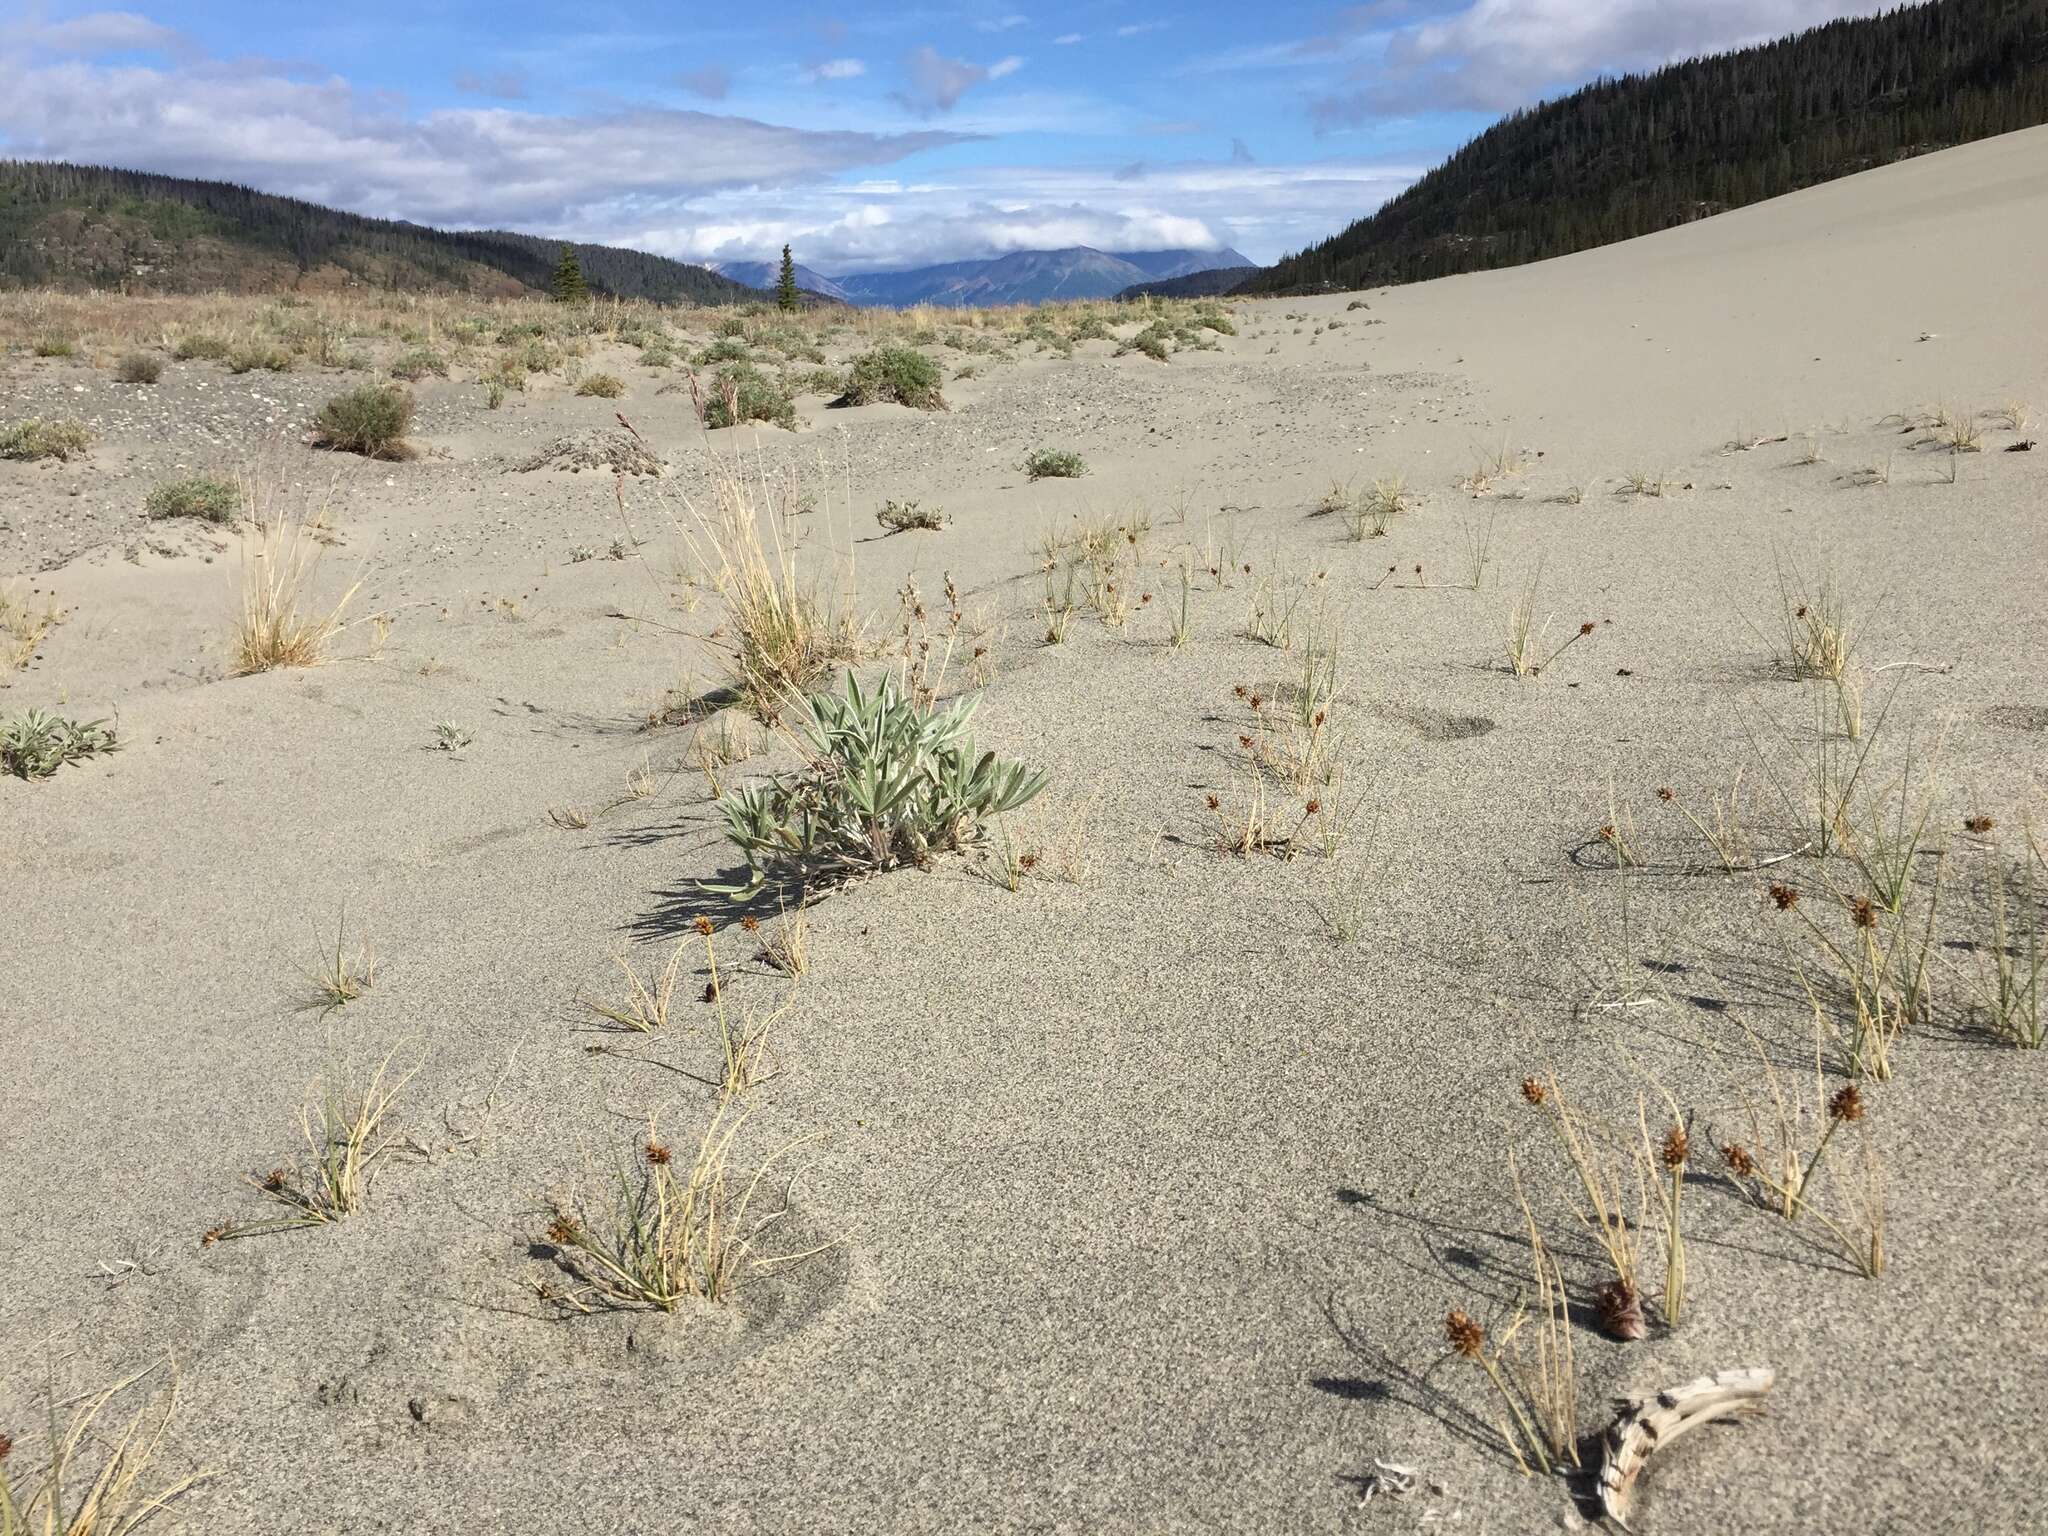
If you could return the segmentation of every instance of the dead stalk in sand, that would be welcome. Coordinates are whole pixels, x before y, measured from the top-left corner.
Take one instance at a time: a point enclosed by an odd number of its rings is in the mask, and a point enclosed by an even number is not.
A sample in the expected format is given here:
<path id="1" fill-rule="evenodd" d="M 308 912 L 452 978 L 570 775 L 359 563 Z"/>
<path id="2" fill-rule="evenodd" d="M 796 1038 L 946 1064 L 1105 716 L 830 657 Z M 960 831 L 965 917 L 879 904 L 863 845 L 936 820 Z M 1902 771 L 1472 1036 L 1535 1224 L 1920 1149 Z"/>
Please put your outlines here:
<path id="1" fill-rule="evenodd" d="M 1778 566 L 1782 643 L 1776 650 L 1778 663 L 1795 678 L 1839 681 L 1848 669 L 1852 658 L 1855 621 L 1851 605 L 1831 572 L 1823 570 L 1817 582 L 1808 582 L 1795 566 L 1789 571 L 1781 560 Z"/>
<path id="2" fill-rule="evenodd" d="M 765 1067 L 768 1034 L 790 1007 L 790 999 L 768 1015 L 757 1015 L 750 1009 L 737 1021 L 729 1008 L 713 945 L 714 926 L 709 919 L 701 916 L 693 924 L 705 947 L 709 977 L 704 1000 L 713 1005 L 715 1026 L 721 1054 L 720 1102 L 726 1102 L 744 1095 L 766 1077 Z"/>
<path id="3" fill-rule="evenodd" d="M 233 666 L 238 675 L 248 675 L 278 668 L 317 666 L 326 660 L 327 645 L 343 626 L 343 613 L 360 588 L 361 580 L 351 584 L 326 611 L 305 611 L 320 556 L 320 541 L 307 522 L 288 518 L 282 511 L 256 524 L 253 540 L 243 540 L 240 580 L 240 603 L 232 639 Z"/>
<path id="4" fill-rule="evenodd" d="M 742 919 L 741 927 L 759 940 L 755 959 L 791 977 L 803 975 L 809 970 L 809 917 L 804 907 L 800 905 L 793 911 L 783 908 L 773 928 L 767 928 L 750 916 Z"/>
<path id="5" fill-rule="evenodd" d="M 41 1464 L 22 1472 L 29 1450 L 0 1433 L 0 1536 L 129 1536 L 192 1489 L 217 1474 L 198 1472 L 151 1490 L 150 1470 L 177 1407 L 178 1391 L 174 1365 L 158 1411 L 146 1399 L 110 1442 L 97 1472 L 79 1488 L 73 1477 L 85 1455 L 98 1417 L 117 1398 L 171 1362 L 159 1362 L 109 1387 L 60 1405 L 52 1395 L 48 1405 L 48 1426 Z M 67 1423 L 59 1423 L 59 1407 L 72 1409 Z M 19 1456 L 14 1473 L 6 1464 Z"/>
<path id="6" fill-rule="evenodd" d="M 1750 867 L 1752 852 L 1745 829 L 1741 799 L 1742 769 L 1738 768 L 1727 790 L 1709 789 L 1705 796 L 1707 811 L 1704 817 L 1695 811 L 1668 786 L 1658 788 L 1656 795 L 1660 802 L 1675 806 L 1713 852 L 1722 870 L 1731 873 Z"/>
<path id="7" fill-rule="evenodd" d="M 1730 1142 L 1719 1150 L 1729 1173 L 1762 1206 L 1776 1211 L 1791 1223 L 1810 1216 L 1833 1244 L 1866 1278 L 1876 1278 L 1883 1271 L 1885 1221 L 1882 1168 L 1867 1128 L 1867 1100 L 1854 1082 L 1829 1093 L 1816 1055 L 1813 1099 L 1810 1105 L 1788 1095 L 1762 1044 L 1751 1035 L 1772 1099 L 1772 1127 L 1767 1132 L 1754 1104 L 1748 1106 L 1752 1143 Z M 1841 1194 L 1847 1209 L 1833 1216 L 1819 1204 L 1816 1181 L 1839 1128 L 1851 1124 L 1858 1126 L 1862 1154 L 1856 1182 Z M 1825 1112 L 1817 1140 L 1808 1149 L 1803 1122 L 1824 1104 Z M 1839 1189 L 1848 1181 L 1835 1180 Z"/>
<path id="8" fill-rule="evenodd" d="M 764 1233 L 788 1212 L 786 1184 L 780 1208 L 757 1216 L 753 1208 L 772 1165 L 800 1142 L 774 1152 L 741 1189 L 729 1167 L 733 1144 L 749 1113 L 722 1098 L 687 1165 L 678 1165 L 673 1147 L 661 1140 L 657 1123 L 650 1118 L 646 1139 L 631 1162 L 620 1164 L 602 1213 L 589 1212 L 565 1196 L 552 1199 L 553 1218 L 545 1233 L 559 1263 L 579 1284 L 568 1292 L 543 1284 L 543 1296 L 581 1313 L 595 1310 L 591 1302 L 672 1312 L 687 1300 L 730 1302 L 747 1272 L 807 1257 L 808 1253 L 756 1259 L 754 1249 Z"/>
<path id="9" fill-rule="evenodd" d="M 1596 625 L 1586 620 L 1556 647 L 1545 653 L 1542 648 L 1543 637 L 1548 631 L 1550 620 L 1546 616 L 1539 625 L 1536 619 L 1540 571 L 1530 581 L 1511 607 L 1505 649 L 1510 671 L 1518 680 L 1537 677 L 1574 645 L 1594 632 Z"/>
<path id="10" fill-rule="evenodd" d="M 347 1067 L 335 1063 L 314 1086 L 318 1118 L 312 1105 L 301 1111 L 301 1127 L 311 1165 L 278 1166 L 262 1177 L 249 1176 L 247 1181 L 265 1196 L 288 1209 L 289 1215 L 266 1220 L 231 1224 L 205 1234 L 204 1242 L 335 1223 L 357 1213 L 366 1201 L 374 1167 L 392 1140 L 386 1130 L 395 1102 L 417 1071 L 417 1065 L 393 1079 L 390 1070 L 396 1047 L 384 1057 L 361 1092 L 354 1090 Z"/>

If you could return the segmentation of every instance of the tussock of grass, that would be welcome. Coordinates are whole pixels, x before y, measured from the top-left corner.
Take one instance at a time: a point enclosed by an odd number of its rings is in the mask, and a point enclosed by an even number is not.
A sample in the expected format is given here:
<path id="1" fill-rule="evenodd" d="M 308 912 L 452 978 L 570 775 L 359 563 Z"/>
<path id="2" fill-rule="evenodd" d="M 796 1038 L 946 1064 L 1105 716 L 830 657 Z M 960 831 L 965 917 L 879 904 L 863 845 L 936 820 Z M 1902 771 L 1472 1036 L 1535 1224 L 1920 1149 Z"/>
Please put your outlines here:
<path id="1" fill-rule="evenodd" d="M 315 440 L 319 446 L 384 460 L 403 460 L 413 453 L 405 438 L 415 408 L 411 395 L 393 385 L 364 385 L 329 399 L 314 419 Z"/>
<path id="2" fill-rule="evenodd" d="M 702 425 L 710 429 L 732 427 L 748 421 L 762 421 L 794 431 L 797 425 L 794 403 L 782 385 L 747 362 L 731 362 L 720 367 L 705 386 L 694 373 L 691 377 L 691 388 Z"/>
<path id="3" fill-rule="evenodd" d="M 578 384 L 576 391 L 578 396 L 608 399 L 618 399 L 626 393 L 625 383 L 615 375 L 600 372 L 587 375 Z"/>
<path id="4" fill-rule="evenodd" d="M 341 630 L 344 611 L 361 585 L 354 582 L 328 610 L 309 610 L 312 580 L 322 554 L 318 540 L 305 522 L 294 520 L 280 512 L 260 524 L 243 546 L 239 611 L 231 641 L 232 663 L 239 676 L 285 667 L 310 667 L 324 663 L 329 642 Z"/>
<path id="5" fill-rule="evenodd" d="M 662 1141 L 655 1121 L 629 1163 L 623 1160 L 603 1201 L 585 1203 L 563 1195 L 551 1199 L 553 1217 L 544 1234 L 562 1268 L 577 1284 L 566 1292 L 544 1285 L 542 1294 L 566 1307 L 585 1312 L 601 1307 L 643 1307 L 670 1313 L 687 1301 L 730 1302 L 749 1271 L 806 1256 L 795 1254 L 762 1260 L 753 1253 L 764 1233 L 787 1212 L 787 1202 L 765 1214 L 754 1209 L 770 1170 L 788 1148 L 770 1156 L 743 1186 L 731 1167 L 732 1146 L 748 1114 L 724 1097 L 687 1163 L 679 1162 L 677 1149 Z"/>
<path id="6" fill-rule="evenodd" d="M 160 381 L 163 368 L 162 359 L 151 353 L 136 352 L 123 356 L 116 365 L 115 376 L 118 382 L 133 384 L 154 384 Z"/>
<path id="7" fill-rule="evenodd" d="M 18 583 L 0 587 L 0 686 L 6 686 L 12 673 L 25 669 L 34 658 L 48 632 L 64 619 L 63 611 L 53 600 L 38 601 L 24 594 Z"/>
<path id="8" fill-rule="evenodd" d="M 779 515 L 765 514 L 737 473 L 720 467 L 712 509 L 691 508 L 681 531 L 686 551 L 706 582 L 725 599 L 729 616 L 724 629 L 734 687 L 750 713 L 764 722 L 775 720 L 790 701 L 799 698 L 834 665 L 860 653 L 860 625 L 841 600 L 800 575 L 793 539 L 792 504 Z"/>
<path id="9" fill-rule="evenodd" d="M 440 354 L 429 349 L 420 348 L 411 350 L 403 354 L 391 364 L 390 373 L 393 378 L 410 382 L 428 376 L 446 376 L 448 364 L 445 358 Z"/>
<path id="10" fill-rule="evenodd" d="M 390 1072 L 395 1050 L 385 1056 L 361 1091 L 354 1088 L 344 1067 L 334 1066 L 315 1084 L 315 1103 L 301 1110 L 301 1126 L 309 1160 L 304 1165 L 277 1166 L 261 1177 L 249 1176 L 248 1182 L 266 1197 L 287 1208 L 288 1214 L 260 1221 L 231 1224 L 207 1234 L 211 1241 L 332 1224 L 359 1212 L 367 1200 L 375 1165 L 392 1142 L 388 1126 L 396 1101 L 418 1069 L 412 1068 L 394 1078 Z"/>
<path id="11" fill-rule="evenodd" d="M 923 508 L 917 501 L 899 502 L 892 500 L 886 502 L 877 512 L 877 523 L 891 534 L 915 530 L 941 531 L 948 525 L 941 508 Z"/>
<path id="12" fill-rule="evenodd" d="M 173 348 L 173 356 L 180 361 L 203 360 L 219 361 L 227 358 L 232 350 L 228 342 L 217 336 L 199 333 L 182 336 Z"/>
<path id="13" fill-rule="evenodd" d="M 226 359 L 231 373 L 241 374 L 253 371 L 287 372 L 292 368 L 295 358 L 289 349 L 273 344 L 252 344 L 236 348 L 229 353 Z"/>
<path id="14" fill-rule="evenodd" d="M 83 424 L 74 420 L 47 420 L 40 418 L 30 418 L 0 427 L 0 459 L 32 462 L 47 458 L 64 462 L 83 456 L 91 446 L 92 434 Z"/>

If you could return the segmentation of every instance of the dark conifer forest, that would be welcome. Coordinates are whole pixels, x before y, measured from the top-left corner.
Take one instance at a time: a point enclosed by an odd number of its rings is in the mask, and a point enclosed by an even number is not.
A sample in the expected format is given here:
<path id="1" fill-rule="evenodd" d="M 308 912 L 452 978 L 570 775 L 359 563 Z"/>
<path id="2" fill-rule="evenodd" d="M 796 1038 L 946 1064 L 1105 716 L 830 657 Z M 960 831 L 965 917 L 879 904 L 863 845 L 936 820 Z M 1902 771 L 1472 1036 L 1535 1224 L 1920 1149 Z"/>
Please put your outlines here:
<path id="1" fill-rule="evenodd" d="M 367 284 L 395 289 L 509 287 L 546 292 L 563 248 L 561 241 L 502 231 L 443 231 L 412 223 L 368 218 L 231 184 L 53 162 L 0 161 L 0 284 L 184 289 L 213 287 L 269 289 L 325 267 Z M 762 296 L 705 268 L 618 247 L 574 245 L 586 283 L 597 294 L 683 303 L 730 303 Z"/>
<path id="2" fill-rule="evenodd" d="M 1526 263 L 1639 236 L 1918 154 L 2048 122 L 2048 0 L 1938 0 L 1872 17 L 1837 21 L 1778 41 L 1594 85 L 1502 119 L 1369 217 L 1255 275 L 1235 290 L 1244 293 L 1364 288 Z"/>

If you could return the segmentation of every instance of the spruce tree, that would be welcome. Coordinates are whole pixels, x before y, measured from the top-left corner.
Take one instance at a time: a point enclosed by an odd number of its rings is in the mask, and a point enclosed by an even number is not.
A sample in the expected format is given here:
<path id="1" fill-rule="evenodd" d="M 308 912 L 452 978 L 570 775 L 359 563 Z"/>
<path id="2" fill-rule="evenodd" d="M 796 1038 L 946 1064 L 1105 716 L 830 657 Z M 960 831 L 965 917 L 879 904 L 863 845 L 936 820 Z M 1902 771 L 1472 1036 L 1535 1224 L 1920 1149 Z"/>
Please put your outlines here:
<path id="1" fill-rule="evenodd" d="M 781 265 L 777 288 L 777 303 L 780 310 L 794 311 L 799 308 L 798 288 L 790 245 L 785 244 L 782 250 Z"/>
<path id="2" fill-rule="evenodd" d="M 572 304 L 587 302 L 589 295 L 588 286 L 581 272 L 579 260 L 573 247 L 564 245 L 550 284 L 552 298 L 558 302 Z"/>

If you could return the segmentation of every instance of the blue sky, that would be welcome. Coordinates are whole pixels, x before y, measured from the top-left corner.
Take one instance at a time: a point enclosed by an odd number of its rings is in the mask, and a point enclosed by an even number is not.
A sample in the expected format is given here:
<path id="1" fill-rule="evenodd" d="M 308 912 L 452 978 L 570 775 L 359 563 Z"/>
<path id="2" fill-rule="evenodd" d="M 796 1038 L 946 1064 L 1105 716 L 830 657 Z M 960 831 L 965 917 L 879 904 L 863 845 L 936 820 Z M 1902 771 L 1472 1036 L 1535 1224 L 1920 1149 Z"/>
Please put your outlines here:
<path id="1" fill-rule="evenodd" d="M 1267 262 L 1368 212 L 1500 113 L 1611 71 L 1637 69 L 1882 7 L 1864 0 L 1383 0 L 1360 5 L 1130 0 L 979 0 L 945 6 L 430 0 L 356 0 L 339 8 L 269 0 L 160 0 L 123 11 L 41 0 L 0 0 L 0 155 L 82 160 L 237 181 L 373 214 L 453 226 L 496 226 L 631 245 L 691 260 L 765 258 L 789 240 L 804 263 L 829 274 L 1077 244 L 1116 248 L 1229 245 Z"/>

